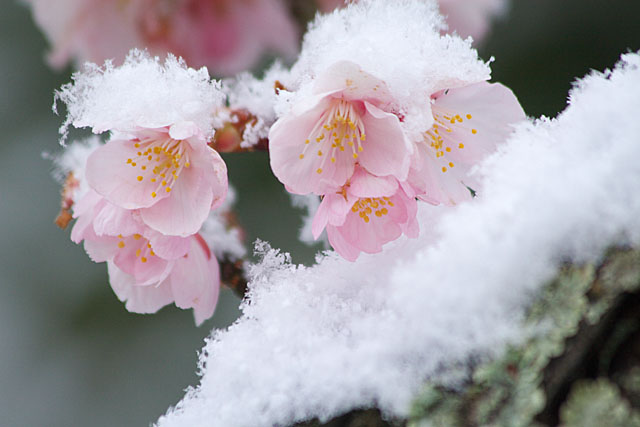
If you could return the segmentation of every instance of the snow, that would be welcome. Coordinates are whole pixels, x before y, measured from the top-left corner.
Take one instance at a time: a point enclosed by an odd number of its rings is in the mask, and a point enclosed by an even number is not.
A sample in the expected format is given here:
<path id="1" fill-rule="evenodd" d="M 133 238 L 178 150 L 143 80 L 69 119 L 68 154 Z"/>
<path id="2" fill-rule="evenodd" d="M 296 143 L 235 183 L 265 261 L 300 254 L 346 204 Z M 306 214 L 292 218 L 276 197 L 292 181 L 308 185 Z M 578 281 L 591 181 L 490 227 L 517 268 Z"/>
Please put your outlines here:
<path id="1" fill-rule="evenodd" d="M 234 109 L 245 109 L 257 118 L 257 122 L 252 125 L 248 125 L 244 132 L 241 147 L 246 148 L 255 145 L 261 138 L 267 138 L 270 127 L 277 119 L 274 107 L 276 100 L 275 82 L 284 78 L 289 73 L 280 62 L 275 62 L 264 74 L 260 79 L 249 73 L 240 73 L 234 78 L 224 80 L 222 84 L 222 91 L 228 95 L 228 103 Z"/>
<path id="2" fill-rule="evenodd" d="M 78 128 L 89 127 L 97 134 L 107 131 L 129 132 L 139 127 L 158 128 L 182 121 L 195 122 L 205 135 L 210 135 L 218 124 L 214 113 L 224 104 L 225 96 L 220 90 L 220 82 L 210 80 L 206 67 L 198 70 L 188 68 L 182 60 L 169 55 L 163 63 L 158 57 L 151 57 L 148 53 L 133 49 L 121 67 L 114 67 L 109 60 L 101 67 L 87 62 L 83 70 L 72 74 L 73 82 L 63 86 L 55 95 L 54 111 L 57 111 L 58 100 L 66 104 L 68 115 L 60 130 L 64 142 L 70 125 Z"/>
<path id="3" fill-rule="evenodd" d="M 421 130 L 433 121 L 429 107 L 431 94 L 443 89 L 459 87 L 489 79 L 490 71 L 488 64 L 480 60 L 476 50 L 471 47 L 471 39 L 464 40 L 455 35 L 441 35 L 441 30 L 445 28 L 443 18 L 439 15 L 436 2 L 421 0 L 400 0 L 388 1 L 362 0 L 325 15 L 317 15 L 305 35 L 299 59 L 291 69 L 290 75 L 283 77 L 282 83 L 293 95 L 282 93 L 275 108 L 280 115 L 299 99 L 308 98 L 313 89 L 314 79 L 334 64 L 341 61 L 351 61 L 386 84 L 395 101 L 391 108 L 404 116 L 403 125 L 408 133 Z"/>
<path id="4" fill-rule="evenodd" d="M 362 256 L 352 264 L 328 252 L 312 267 L 292 265 L 288 257 L 262 243 L 257 246 L 264 259 L 251 269 L 250 291 L 242 306 L 243 316 L 227 330 L 213 332 L 200 357 L 201 384 L 157 422 L 160 427 L 283 425 L 314 417 L 325 420 L 351 409 L 376 405 L 390 415 L 407 416 L 410 402 L 425 380 L 454 384 L 461 376 L 459 365 L 471 357 L 490 357 L 499 354 L 506 344 L 526 337 L 520 321 L 536 294 L 565 261 L 596 261 L 609 245 L 640 245 L 640 197 L 636 194 L 640 183 L 640 123 L 635 116 L 640 107 L 640 55 L 627 53 L 614 71 L 588 75 L 571 91 L 569 107 L 556 120 L 544 119 L 521 126 L 500 151 L 486 161 L 480 171 L 484 191 L 475 200 L 452 208 L 422 205 L 419 215 L 422 232 L 418 240 L 401 239 L 387 246 L 382 254 Z"/>

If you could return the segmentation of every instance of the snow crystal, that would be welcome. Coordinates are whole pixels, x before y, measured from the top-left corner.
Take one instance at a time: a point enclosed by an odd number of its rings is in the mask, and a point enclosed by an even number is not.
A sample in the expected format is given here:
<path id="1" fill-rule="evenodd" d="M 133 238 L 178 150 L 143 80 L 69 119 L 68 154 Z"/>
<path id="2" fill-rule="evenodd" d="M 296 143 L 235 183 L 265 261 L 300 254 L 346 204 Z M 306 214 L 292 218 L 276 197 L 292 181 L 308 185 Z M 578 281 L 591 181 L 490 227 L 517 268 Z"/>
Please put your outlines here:
<path id="1" fill-rule="evenodd" d="M 93 136 L 81 141 L 74 141 L 66 147 L 62 152 L 55 154 L 45 154 L 45 158 L 53 160 L 54 167 L 52 175 L 61 185 L 69 173 L 72 173 L 78 184 L 73 191 L 72 198 L 75 203 L 78 200 L 88 192 L 89 187 L 85 178 L 85 174 L 86 162 L 89 155 L 101 145 L 100 137 Z"/>
<path id="2" fill-rule="evenodd" d="M 640 198 L 636 192 L 640 183 L 640 123 L 635 116 L 640 106 L 640 55 L 628 54 L 613 72 L 595 73 L 582 80 L 571 93 L 569 108 L 555 120 L 544 119 L 521 127 L 500 152 L 490 158 L 483 169 L 484 192 L 472 201 L 454 208 L 422 206 L 420 214 L 421 236 L 415 240 L 401 239 L 387 246 L 382 254 L 363 255 L 353 264 L 330 253 L 312 267 L 294 266 L 284 254 L 262 248 L 264 260 L 251 269 L 250 294 L 243 304 L 243 317 L 226 331 L 214 331 L 201 356 L 202 379 L 199 388 L 190 390 L 181 403 L 158 421 L 159 426 L 255 426 L 282 425 L 313 417 L 325 420 L 348 410 L 375 405 L 392 415 L 406 416 L 412 398 L 425 380 L 446 381 L 448 368 L 473 356 L 496 354 L 508 341 L 522 339 L 524 332 L 519 325 L 527 306 L 541 286 L 555 274 L 561 262 L 594 260 L 611 244 L 640 244 Z"/>
<path id="3" fill-rule="evenodd" d="M 262 78 L 257 78 L 249 73 L 242 73 L 232 79 L 227 79 L 223 81 L 222 89 L 228 96 L 229 105 L 234 109 L 245 109 L 257 118 L 257 122 L 247 126 L 244 132 L 241 146 L 245 148 L 254 145 L 262 138 L 267 138 L 270 127 L 277 119 L 274 107 L 276 100 L 275 82 L 285 78 L 289 74 L 280 62 L 277 62 L 267 70 Z"/>
<path id="4" fill-rule="evenodd" d="M 408 131 L 422 129 L 433 121 L 429 109 L 431 94 L 443 89 L 463 86 L 488 79 L 491 73 L 488 65 L 478 59 L 477 52 L 471 46 L 471 40 L 463 40 L 457 36 L 439 34 L 445 25 L 435 2 L 422 0 L 403 0 L 385 1 L 363 0 L 327 15 L 318 15 L 305 36 L 300 57 L 287 77 L 282 82 L 288 90 L 296 92 L 296 98 L 308 97 L 312 89 L 314 78 L 339 61 L 350 61 L 356 63 L 366 72 L 385 82 L 398 105 L 393 106 L 405 116 L 403 123 Z M 286 110 L 291 101 L 288 97 L 282 97 L 276 109 Z"/>
<path id="5" fill-rule="evenodd" d="M 229 185 L 227 196 L 223 204 L 213 211 L 204 223 L 199 233 L 204 239 L 213 251 L 217 259 L 221 260 L 226 257 L 232 260 L 243 258 L 246 254 L 246 249 L 243 243 L 243 237 L 240 227 L 234 227 L 230 218 L 232 214 L 232 208 L 236 200 L 235 190 Z"/>
<path id="6" fill-rule="evenodd" d="M 303 195 L 288 193 L 291 199 L 291 202 L 293 206 L 302 210 L 302 225 L 299 232 L 299 240 L 307 244 L 313 244 L 319 241 L 325 242 L 326 248 L 329 248 L 328 238 L 325 230 L 319 238 L 319 240 L 314 239 L 312 231 L 312 225 L 314 216 L 320 205 L 321 200 L 318 196 L 313 194 Z"/>
<path id="7" fill-rule="evenodd" d="M 61 101 L 67 105 L 68 115 L 60 130 L 64 142 L 70 125 L 78 128 L 91 127 L 94 133 L 101 133 L 108 130 L 130 131 L 140 127 L 156 128 L 182 121 L 193 121 L 207 135 L 211 133 L 216 124 L 215 111 L 224 104 L 224 96 L 220 89 L 220 83 L 210 80 L 206 67 L 198 70 L 188 68 L 182 60 L 169 55 L 163 64 L 157 56 L 152 58 L 147 52 L 132 50 L 122 66 L 115 67 L 108 60 L 103 67 L 88 63 L 83 70 L 72 74 L 73 83 L 65 84 L 55 95 L 54 112 L 57 108 L 57 101 Z"/>

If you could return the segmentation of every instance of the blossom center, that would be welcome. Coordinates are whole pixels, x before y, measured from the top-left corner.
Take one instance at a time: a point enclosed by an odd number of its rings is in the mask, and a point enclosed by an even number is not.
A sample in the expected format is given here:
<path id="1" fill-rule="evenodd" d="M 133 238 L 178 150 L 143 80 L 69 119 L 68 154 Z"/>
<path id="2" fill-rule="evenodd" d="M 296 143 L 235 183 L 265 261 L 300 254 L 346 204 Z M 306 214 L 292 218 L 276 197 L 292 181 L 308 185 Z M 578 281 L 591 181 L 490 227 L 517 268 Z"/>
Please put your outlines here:
<path id="1" fill-rule="evenodd" d="M 364 149 L 364 143 L 366 138 L 364 125 L 355 105 L 351 102 L 341 99 L 333 99 L 327 109 L 323 113 L 306 140 L 303 151 L 299 156 L 300 160 L 311 157 L 309 153 L 315 153 L 312 158 L 320 159 L 316 173 L 321 174 L 327 161 L 335 164 L 339 155 L 351 157 L 354 161 L 358 159 L 359 155 Z"/>
<path id="2" fill-rule="evenodd" d="M 139 246 L 135 252 L 136 259 L 140 258 L 140 262 L 145 263 L 148 261 L 148 257 L 156 256 L 149 241 L 143 238 L 142 235 L 136 233 L 132 237 L 136 242 L 142 240 L 144 241 L 134 244 Z M 121 234 L 117 236 L 119 240 L 117 245 L 120 250 L 126 247 L 124 238 Z"/>
<path id="3" fill-rule="evenodd" d="M 454 150 L 461 150 L 465 148 L 464 142 L 455 140 L 453 133 L 455 129 L 456 132 L 455 137 L 466 137 L 468 134 L 477 135 L 478 131 L 467 123 L 473 119 L 472 114 L 466 114 L 462 115 L 455 113 L 434 105 L 432 107 L 434 122 L 433 126 L 429 130 L 424 133 L 424 140 L 435 151 L 437 159 L 441 159 L 443 163 L 441 170 L 444 174 L 449 168 L 453 168 L 455 165 L 452 161 L 445 159 L 446 153 L 450 153 Z"/>
<path id="4" fill-rule="evenodd" d="M 351 209 L 352 213 L 357 213 L 362 220 L 366 223 L 370 222 L 369 214 L 381 218 L 389 213 L 388 207 L 393 207 L 394 203 L 390 201 L 389 197 L 382 197 L 380 198 L 362 198 L 355 202 Z"/>
<path id="5" fill-rule="evenodd" d="M 190 167 L 189 154 L 185 142 L 168 138 L 161 140 L 153 138 L 148 138 L 135 141 L 134 147 L 138 149 L 137 156 L 127 159 L 126 163 L 135 168 L 140 168 L 141 172 L 136 178 L 138 182 L 143 183 L 148 180 L 152 183 L 157 183 L 156 188 L 151 192 L 151 196 L 155 199 L 160 191 L 170 192 L 177 181 L 183 169 Z"/>

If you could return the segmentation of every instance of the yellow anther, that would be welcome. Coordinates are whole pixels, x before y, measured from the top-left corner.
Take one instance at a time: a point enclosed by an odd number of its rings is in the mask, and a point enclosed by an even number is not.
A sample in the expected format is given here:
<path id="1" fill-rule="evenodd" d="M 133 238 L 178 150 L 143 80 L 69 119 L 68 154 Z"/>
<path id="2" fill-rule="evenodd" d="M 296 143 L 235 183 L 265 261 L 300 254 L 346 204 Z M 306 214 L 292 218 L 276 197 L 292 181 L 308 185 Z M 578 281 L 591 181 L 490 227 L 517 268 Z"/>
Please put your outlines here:
<path id="1" fill-rule="evenodd" d="M 443 173 L 447 171 L 447 168 L 446 167 L 442 167 L 442 171 Z"/>
<path id="2" fill-rule="evenodd" d="M 331 159 L 330 159 L 332 163 L 335 163 L 336 162 L 336 158 L 335 157 L 331 157 Z"/>
<path id="3" fill-rule="evenodd" d="M 316 172 L 319 174 L 321 174 L 323 170 L 321 169 L 323 168 L 318 168 Z"/>
<path id="4" fill-rule="evenodd" d="M 141 168 L 142 170 L 146 170 L 146 166 L 143 165 Z"/>
<path id="5" fill-rule="evenodd" d="M 357 159 L 358 158 L 358 154 L 357 153 L 353 153 L 353 155 L 352 155 L 354 159 Z"/>
<path id="6" fill-rule="evenodd" d="M 376 210 L 378 211 L 375 211 L 375 215 L 378 217 L 381 217 L 382 216 L 382 212 L 380 210 Z"/>
<path id="7" fill-rule="evenodd" d="M 147 262 L 147 258 L 145 257 L 141 257 L 141 261 L 142 263 L 146 263 Z"/>
<path id="8" fill-rule="evenodd" d="M 171 192 L 171 187 L 167 187 L 166 190 L 167 193 Z"/>
<path id="9" fill-rule="evenodd" d="M 167 184 L 167 183 L 164 179 L 162 182 L 162 186 L 166 186 Z"/>
<path id="10" fill-rule="evenodd" d="M 136 234 L 133 235 L 133 237 L 135 240 L 139 240 L 142 236 L 141 235 L 136 233 Z"/>
<path id="11" fill-rule="evenodd" d="M 472 131 L 472 134 L 477 134 L 477 130 L 476 129 L 472 129 L 471 133 Z"/>
<path id="12" fill-rule="evenodd" d="M 143 177 L 142 176 L 138 176 L 137 179 L 138 181 L 142 181 L 143 179 Z"/>
<path id="13" fill-rule="evenodd" d="M 185 163 L 185 168 L 189 168 L 190 167 L 190 163 L 188 162 Z"/>
<path id="14" fill-rule="evenodd" d="M 450 147 L 446 147 L 446 151 L 449 152 L 451 152 L 451 148 Z"/>
<path id="15" fill-rule="evenodd" d="M 134 146 L 135 148 L 139 148 L 140 146 L 140 144 L 139 143 L 135 143 Z"/>
<path id="16" fill-rule="evenodd" d="M 156 182 L 156 178 L 151 178 L 151 182 L 154 183 Z"/>
<path id="17" fill-rule="evenodd" d="M 127 159 L 126 163 L 128 164 L 132 162 L 132 159 L 128 158 L 130 159 Z"/>
<path id="18" fill-rule="evenodd" d="M 134 162 L 130 164 L 133 166 L 134 168 L 137 164 Z"/>
<path id="19" fill-rule="evenodd" d="M 305 141 L 305 144 L 309 144 L 310 142 L 309 138 L 308 140 L 307 138 Z"/>
<path id="20" fill-rule="evenodd" d="M 140 256 L 141 254 L 141 249 L 137 249 L 136 252 L 136 257 Z"/>
<path id="21" fill-rule="evenodd" d="M 124 248 L 125 247 L 125 243 L 123 241 L 119 241 L 118 243 L 118 247 L 120 248 Z"/>
<path id="22" fill-rule="evenodd" d="M 472 115 L 471 114 L 467 114 L 466 117 L 468 119 L 472 119 Z"/>
<path id="23" fill-rule="evenodd" d="M 155 256 L 155 253 L 152 249 L 149 254 L 151 255 L 149 256 Z"/>
<path id="24" fill-rule="evenodd" d="M 360 137 L 360 138 L 363 142 L 366 138 L 366 135 L 363 133 Z"/>
<path id="25" fill-rule="evenodd" d="M 370 220 L 368 216 L 364 216 L 363 219 L 365 223 L 368 223 Z"/>
<path id="26" fill-rule="evenodd" d="M 323 154 L 321 150 L 320 150 L 317 152 L 318 156 L 322 156 Z"/>
<path id="27" fill-rule="evenodd" d="M 304 154 L 300 154 L 299 157 L 299 159 L 303 159 L 304 158 Z"/>
<path id="28" fill-rule="evenodd" d="M 387 215 L 388 213 L 388 212 L 387 208 L 383 208 L 379 211 L 383 214 L 381 215 Z M 391 203 L 389 204 L 392 206 L 394 206 Z"/>
<path id="29" fill-rule="evenodd" d="M 453 168 L 454 167 L 454 163 L 450 162 L 449 163 L 449 167 Z"/>
<path id="30" fill-rule="evenodd" d="M 152 192 L 151 195 L 154 199 L 157 195 L 156 192 Z"/>
<path id="31" fill-rule="evenodd" d="M 464 148 L 464 144 L 462 143 L 460 143 L 458 147 L 459 149 L 463 149 Z"/>

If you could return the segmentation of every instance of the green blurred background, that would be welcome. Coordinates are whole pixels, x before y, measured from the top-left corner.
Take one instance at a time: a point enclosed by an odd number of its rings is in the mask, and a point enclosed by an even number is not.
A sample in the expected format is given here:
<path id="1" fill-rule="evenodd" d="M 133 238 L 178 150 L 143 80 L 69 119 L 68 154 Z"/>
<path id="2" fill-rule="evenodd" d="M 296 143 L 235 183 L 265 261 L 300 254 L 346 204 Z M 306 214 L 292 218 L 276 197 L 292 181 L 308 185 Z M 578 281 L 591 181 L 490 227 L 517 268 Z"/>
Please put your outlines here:
<path id="1" fill-rule="evenodd" d="M 59 208 L 59 186 L 50 178 L 51 163 L 41 157 L 43 152 L 57 152 L 57 129 L 62 120 L 51 112 L 53 90 L 70 80 L 69 72 L 51 72 L 43 61 L 47 43 L 32 21 L 29 10 L 13 0 L 2 0 L 0 19 L 0 243 L 0 426 L 147 426 L 181 398 L 186 387 L 197 384 L 196 367 L 198 353 L 212 328 L 224 328 L 237 317 L 239 300 L 225 290 L 213 319 L 196 329 L 191 313 L 168 306 L 152 317 L 127 313 L 108 286 L 105 266 L 91 263 L 82 248 L 69 242 L 69 232 L 57 229 L 52 222 Z M 554 116 L 564 108 L 572 81 L 593 69 L 601 70 L 612 66 L 623 52 L 640 50 L 640 0 L 514 0 L 510 12 L 497 22 L 480 51 L 482 58 L 496 57 L 492 65 L 494 78 L 512 88 L 530 116 Z M 230 177 L 237 190 L 239 219 L 246 226 L 249 243 L 258 237 L 293 254 L 295 262 L 311 263 L 318 247 L 309 248 L 297 241 L 299 213 L 290 207 L 289 199 L 270 173 L 265 153 L 227 155 Z"/>

